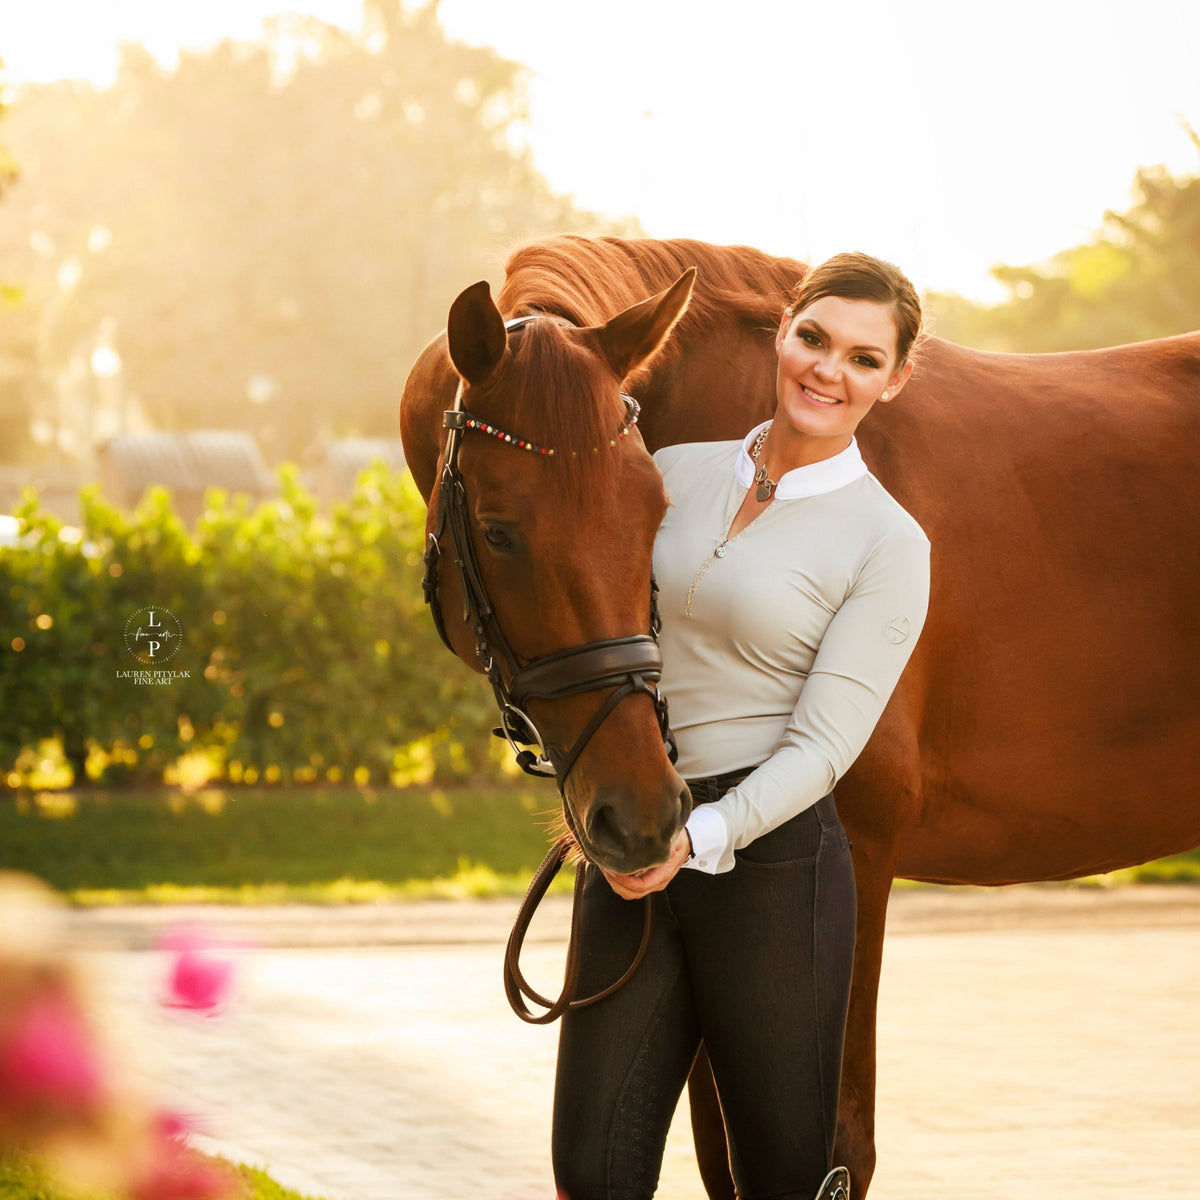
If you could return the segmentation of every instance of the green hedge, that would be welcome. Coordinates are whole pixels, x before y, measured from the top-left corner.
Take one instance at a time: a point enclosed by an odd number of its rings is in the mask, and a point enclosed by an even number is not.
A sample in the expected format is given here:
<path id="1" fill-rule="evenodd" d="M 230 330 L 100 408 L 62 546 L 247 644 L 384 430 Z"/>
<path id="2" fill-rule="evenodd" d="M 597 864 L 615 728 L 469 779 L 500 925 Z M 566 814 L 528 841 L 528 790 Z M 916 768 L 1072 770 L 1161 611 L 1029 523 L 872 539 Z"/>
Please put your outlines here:
<path id="1" fill-rule="evenodd" d="M 78 783 L 86 773 L 107 785 L 157 781 L 184 755 L 207 762 L 206 770 L 232 782 L 426 782 L 495 776 L 500 757 L 491 747 L 492 701 L 486 687 L 442 647 L 422 602 L 420 584 L 425 507 L 407 475 L 376 468 L 362 474 L 351 498 L 324 513 L 298 483 L 295 467 L 280 471 L 278 498 L 257 505 L 213 491 L 192 530 L 177 517 L 166 489 L 151 490 L 131 515 L 105 502 L 95 487 L 82 492 L 82 541 L 28 495 L 16 513 L 22 524 L 21 545 L 0 552 L 0 778 L 15 786 L 43 739 L 57 739 Z M 150 683 L 125 641 L 130 618 L 152 605 L 176 616 L 182 634 L 170 659 L 155 669 L 174 672 L 168 683 Z"/>

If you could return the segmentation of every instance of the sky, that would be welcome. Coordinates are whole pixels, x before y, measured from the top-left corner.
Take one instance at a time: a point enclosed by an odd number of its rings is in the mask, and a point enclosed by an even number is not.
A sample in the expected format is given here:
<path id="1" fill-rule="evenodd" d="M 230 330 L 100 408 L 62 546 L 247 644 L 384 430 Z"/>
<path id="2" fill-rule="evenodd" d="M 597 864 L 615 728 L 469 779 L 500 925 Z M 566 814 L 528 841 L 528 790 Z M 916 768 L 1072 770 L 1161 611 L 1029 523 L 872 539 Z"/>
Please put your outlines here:
<path id="1" fill-rule="evenodd" d="M 1090 237 L 1107 210 L 1127 208 L 1137 167 L 1163 163 L 1178 174 L 1200 172 L 1200 157 L 1184 125 L 1200 130 L 1200 7 L 1192 0 L 1011 0 L 991 5 L 958 0 L 709 0 L 607 0 L 601 5 L 545 0 L 440 0 L 441 23 L 455 39 L 489 45 L 528 68 L 529 119 L 523 137 L 550 184 L 589 208 L 614 216 L 635 214 L 649 235 L 746 244 L 813 262 L 847 248 L 864 250 L 898 262 L 920 287 L 957 291 L 981 300 L 1001 297 L 988 268 L 1036 261 Z M 168 63 L 180 46 L 203 47 L 225 37 L 254 38 L 267 16 L 294 8 L 352 28 L 360 24 L 360 0 L 16 0 L 0 0 L 0 49 L 10 82 L 76 75 L 103 83 L 113 75 L 119 41 L 138 40 Z"/>

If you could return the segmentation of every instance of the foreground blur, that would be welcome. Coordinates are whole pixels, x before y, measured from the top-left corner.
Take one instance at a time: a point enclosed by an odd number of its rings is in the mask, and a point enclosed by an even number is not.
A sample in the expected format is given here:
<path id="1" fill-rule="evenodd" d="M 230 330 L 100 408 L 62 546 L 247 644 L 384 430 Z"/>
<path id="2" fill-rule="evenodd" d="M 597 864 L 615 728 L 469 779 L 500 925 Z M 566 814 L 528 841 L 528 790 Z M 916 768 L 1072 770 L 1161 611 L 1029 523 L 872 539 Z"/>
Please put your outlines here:
<path id="1" fill-rule="evenodd" d="M 63 949 L 61 917 L 53 893 L 31 877 L 0 872 L 0 1155 L 30 1155 L 69 1188 L 103 1192 L 125 1200 L 219 1200 L 233 1193 L 233 1179 L 186 1146 L 187 1121 L 170 1113 L 155 1110 L 130 1086 L 115 1048 L 106 1042 L 83 977 Z M 208 951 L 197 933 L 185 933 L 179 937 L 165 1001 L 201 1011 L 216 1008 L 228 989 L 229 965 Z"/>

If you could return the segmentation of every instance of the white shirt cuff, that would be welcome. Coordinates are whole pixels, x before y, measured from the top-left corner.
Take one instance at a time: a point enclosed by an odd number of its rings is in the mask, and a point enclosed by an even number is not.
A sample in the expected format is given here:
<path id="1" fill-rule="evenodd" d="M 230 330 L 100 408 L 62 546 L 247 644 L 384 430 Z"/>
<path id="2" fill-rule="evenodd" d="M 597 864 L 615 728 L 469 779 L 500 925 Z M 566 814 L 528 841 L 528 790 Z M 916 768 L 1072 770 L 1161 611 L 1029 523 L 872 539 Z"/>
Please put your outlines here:
<path id="1" fill-rule="evenodd" d="M 729 830 L 721 814 L 709 805 L 702 805 L 693 810 L 685 826 L 691 838 L 694 857 L 684 862 L 683 867 L 701 871 L 708 874 L 716 874 L 729 842 Z"/>

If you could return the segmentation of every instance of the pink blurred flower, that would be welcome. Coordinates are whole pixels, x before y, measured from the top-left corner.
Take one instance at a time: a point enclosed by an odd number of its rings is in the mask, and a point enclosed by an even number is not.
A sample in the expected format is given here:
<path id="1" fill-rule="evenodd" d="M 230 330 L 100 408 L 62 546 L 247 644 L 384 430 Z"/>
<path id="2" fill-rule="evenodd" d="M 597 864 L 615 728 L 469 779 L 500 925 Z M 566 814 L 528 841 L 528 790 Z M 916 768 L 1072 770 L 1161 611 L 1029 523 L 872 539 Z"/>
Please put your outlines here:
<path id="1" fill-rule="evenodd" d="M 127 1090 L 118 1067 L 102 1051 L 97 1014 L 90 994 L 42 918 L 53 911 L 53 895 L 41 885 L 0 873 L 0 1148 L 19 1147 L 41 1158 L 73 1188 L 138 1200 L 232 1200 L 237 1185 L 232 1173 L 188 1147 L 185 1136 L 194 1126 L 189 1117 L 167 1112 L 149 1113 L 133 1091 Z M 175 941 L 171 983 L 172 1001 L 210 1012 L 228 991 L 234 964 L 212 953 L 214 942 L 191 931 Z"/>
<path id="2" fill-rule="evenodd" d="M 232 986 L 235 966 L 233 960 L 222 953 L 229 949 L 228 945 L 194 927 L 183 927 L 168 934 L 159 944 L 161 948 L 171 952 L 173 956 L 167 979 L 167 992 L 163 1002 L 166 1006 L 185 1009 L 211 1015 L 217 1012 L 227 998 Z"/>
<path id="3" fill-rule="evenodd" d="M 153 1115 L 153 1127 L 158 1136 L 171 1140 L 182 1140 L 190 1133 L 199 1132 L 199 1124 L 193 1117 L 168 1110 L 160 1110 Z"/>
<path id="4" fill-rule="evenodd" d="M 130 1200 L 223 1200 L 234 1193 L 234 1181 L 232 1175 L 190 1149 L 178 1134 L 171 1134 L 160 1125 L 151 1135 L 151 1157 L 147 1168 L 129 1189 Z"/>
<path id="5" fill-rule="evenodd" d="M 62 1109 L 84 1108 L 101 1098 L 103 1091 L 102 1076 L 82 1014 L 66 995 L 56 989 L 33 995 L 26 1009 L 8 1026 L 8 1035 L 0 1051 L 0 1096 L 10 1103 L 27 1101 L 50 1102 Z"/>

